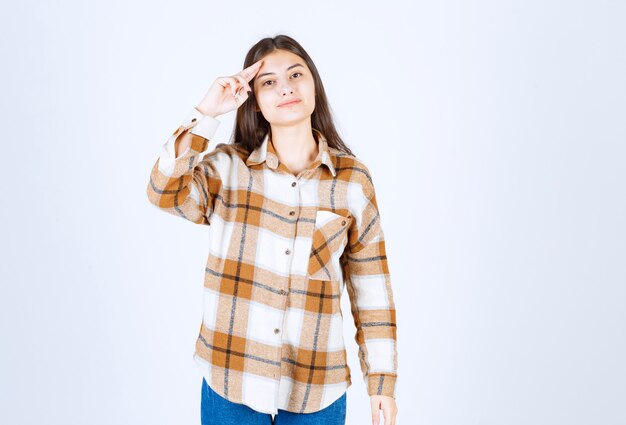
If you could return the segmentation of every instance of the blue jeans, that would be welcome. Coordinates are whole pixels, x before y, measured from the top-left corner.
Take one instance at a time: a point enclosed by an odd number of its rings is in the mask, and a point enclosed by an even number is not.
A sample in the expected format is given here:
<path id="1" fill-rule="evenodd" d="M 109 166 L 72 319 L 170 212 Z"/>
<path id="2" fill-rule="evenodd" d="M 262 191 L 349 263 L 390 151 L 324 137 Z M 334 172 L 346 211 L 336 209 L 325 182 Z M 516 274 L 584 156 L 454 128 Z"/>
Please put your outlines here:
<path id="1" fill-rule="evenodd" d="M 243 404 L 234 403 L 222 397 L 211 388 L 203 377 L 201 403 L 201 425 L 208 425 L 281 425 L 345 425 L 346 413 L 346 393 L 330 405 L 320 411 L 311 413 L 296 413 L 279 409 L 273 420 L 271 414 L 261 413 Z"/>

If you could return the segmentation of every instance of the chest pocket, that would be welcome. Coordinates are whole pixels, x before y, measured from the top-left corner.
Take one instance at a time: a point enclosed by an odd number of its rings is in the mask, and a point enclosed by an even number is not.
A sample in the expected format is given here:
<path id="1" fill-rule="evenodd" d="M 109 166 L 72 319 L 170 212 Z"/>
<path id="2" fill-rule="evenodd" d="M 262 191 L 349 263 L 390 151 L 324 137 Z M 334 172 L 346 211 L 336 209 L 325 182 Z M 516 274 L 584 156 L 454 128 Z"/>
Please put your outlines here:
<path id="1" fill-rule="evenodd" d="M 352 216 L 346 216 L 325 210 L 318 210 L 316 214 L 315 226 L 312 236 L 312 246 L 309 260 L 308 269 L 309 279 L 337 281 L 341 273 L 338 269 L 339 259 L 347 242 L 348 230 L 352 220 Z"/>

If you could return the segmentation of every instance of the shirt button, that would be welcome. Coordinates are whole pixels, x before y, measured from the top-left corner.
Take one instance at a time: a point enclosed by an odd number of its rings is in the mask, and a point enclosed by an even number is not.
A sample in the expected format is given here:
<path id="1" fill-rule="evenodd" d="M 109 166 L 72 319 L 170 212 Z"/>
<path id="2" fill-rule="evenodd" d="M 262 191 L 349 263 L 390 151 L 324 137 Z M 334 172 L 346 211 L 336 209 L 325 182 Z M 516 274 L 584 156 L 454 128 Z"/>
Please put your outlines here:
<path id="1" fill-rule="evenodd" d="M 289 255 L 291 252 L 288 248 L 285 252 L 286 255 Z"/>
<path id="2" fill-rule="evenodd" d="M 293 216 L 295 213 L 295 211 L 290 211 L 289 214 L 291 216 Z"/>
<path id="3" fill-rule="evenodd" d="M 292 182 L 292 187 L 295 187 L 296 186 L 296 182 Z"/>
<path id="4" fill-rule="evenodd" d="M 275 328 L 274 331 L 275 334 L 277 334 L 281 331 L 277 328 Z"/>
<path id="5" fill-rule="evenodd" d="M 341 224 L 344 225 L 346 224 L 346 221 L 344 220 L 342 220 Z"/>

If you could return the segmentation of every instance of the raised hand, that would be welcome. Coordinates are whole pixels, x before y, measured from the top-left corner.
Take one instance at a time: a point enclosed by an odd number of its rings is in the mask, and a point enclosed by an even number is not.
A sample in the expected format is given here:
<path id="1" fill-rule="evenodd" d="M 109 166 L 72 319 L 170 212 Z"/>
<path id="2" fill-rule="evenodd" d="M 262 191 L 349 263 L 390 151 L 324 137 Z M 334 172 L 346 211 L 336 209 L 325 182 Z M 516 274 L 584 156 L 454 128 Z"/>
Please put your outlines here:
<path id="1" fill-rule="evenodd" d="M 231 76 L 218 77 L 212 84 L 197 108 L 201 112 L 206 115 L 210 115 L 214 117 L 231 111 L 236 109 L 248 99 L 251 88 L 248 83 L 254 78 L 262 64 L 263 60 L 261 59 L 238 73 Z"/>

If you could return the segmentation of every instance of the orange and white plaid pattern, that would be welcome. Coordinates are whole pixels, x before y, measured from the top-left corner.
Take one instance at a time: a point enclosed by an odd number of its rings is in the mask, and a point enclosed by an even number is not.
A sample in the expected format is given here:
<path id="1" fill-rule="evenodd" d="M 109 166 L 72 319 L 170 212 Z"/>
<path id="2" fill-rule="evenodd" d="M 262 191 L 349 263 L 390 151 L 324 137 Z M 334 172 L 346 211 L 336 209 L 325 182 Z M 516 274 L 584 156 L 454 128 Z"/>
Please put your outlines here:
<path id="1" fill-rule="evenodd" d="M 351 382 L 342 329 L 343 315 L 340 306 L 340 297 L 346 285 L 356 330 L 360 365 L 369 395 L 395 396 L 397 373 L 396 315 L 381 223 L 372 178 L 368 169 L 359 159 L 331 147 L 319 131 L 313 130 L 320 152 L 308 168 L 295 176 L 280 160 L 267 134 L 262 145 L 250 153 L 238 145 L 221 143 L 208 153 L 209 142 L 221 121 L 204 115 L 195 108 L 165 143 L 152 171 L 147 189 L 148 200 L 163 211 L 210 227 L 209 253 L 205 271 L 202 320 L 193 356 L 208 384 L 222 397 L 265 413 L 277 414 L 277 408 L 299 413 L 316 412 L 328 406 L 344 394 Z M 192 134 L 191 146 L 175 158 L 174 143 L 185 131 Z"/>

